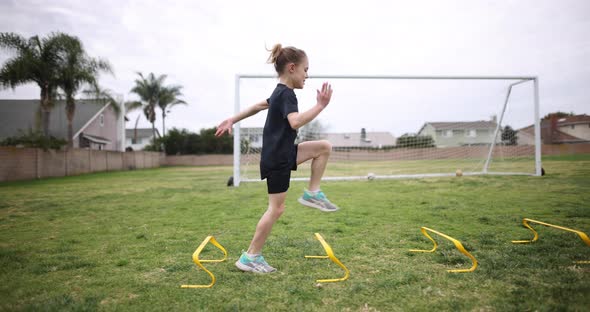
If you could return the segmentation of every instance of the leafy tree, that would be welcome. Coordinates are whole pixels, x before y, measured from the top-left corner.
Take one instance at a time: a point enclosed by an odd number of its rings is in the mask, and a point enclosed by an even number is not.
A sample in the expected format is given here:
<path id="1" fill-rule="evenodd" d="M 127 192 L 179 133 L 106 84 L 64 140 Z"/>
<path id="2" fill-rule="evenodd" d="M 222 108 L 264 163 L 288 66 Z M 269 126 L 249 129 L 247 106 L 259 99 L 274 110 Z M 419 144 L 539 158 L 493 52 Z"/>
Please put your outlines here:
<path id="1" fill-rule="evenodd" d="M 502 132 L 501 137 L 502 143 L 506 145 L 517 145 L 517 133 L 513 128 L 508 125 L 506 126 L 505 126 Z"/>
<path id="2" fill-rule="evenodd" d="M 551 113 L 550 113 L 544 116 L 542 119 L 551 119 L 551 117 L 561 118 L 571 116 L 573 116 L 576 115 L 572 112 L 568 113 L 559 111 Z"/>
<path id="3" fill-rule="evenodd" d="M 215 136 L 216 128 L 209 128 L 207 129 L 201 129 L 200 133 L 201 143 L 201 151 L 206 154 L 225 154 L 233 152 L 233 136 L 227 136 L 217 137 Z"/>
<path id="4" fill-rule="evenodd" d="M 190 132 L 185 129 L 180 130 L 176 128 L 174 128 L 169 131 L 167 135 L 157 139 L 153 143 L 146 147 L 146 150 L 155 151 L 162 151 L 162 145 L 167 155 L 209 154 L 231 154 L 233 151 L 233 136 L 215 137 L 216 128 L 202 129 L 199 134 Z"/>
<path id="5" fill-rule="evenodd" d="M 87 55 L 80 40 L 76 37 L 65 35 L 63 47 L 63 54 L 59 63 L 57 85 L 64 91 L 66 100 L 66 111 L 68 123 L 68 143 L 69 147 L 73 147 L 73 120 L 75 115 L 76 105 L 75 96 L 84 85 L 96 86 L 98 76 L 101 71 L 112 73 L 111 66 L 107 61 L 93 58 Z"/>
<path id="6" fill-rule="evenodd" d="M 163 137 L 163 142 L 166 148 L 166 154 L 171 155 L 180 155 L 186 153 L 187 146 L 187 142 L 195 140 L 190 140 L 190 135 L 186 129 L 180 130 L 173 128 L 167 135 Z"/>
<path id="7" fill-rule="evenodd" d="M 22 36 L 15 33 L 2 32 L 0 35 L 0 47 L 15 52 L 15 56 L 7 60 L 2 66 L 0 70 L 0 86 L 4 88 L 9 87 L 14 89 L 18 86 L 30 83 L 36 83 L 40 89 L 41 126 L 44 136 L 49 137 L 49 117 L 54 101 L 61 53 L 63 52 L 65 43 L 69 40 L 69 36 L 61 32 L 52 33 L 46 37 L 40 39 L 37 35 L 26 39 Z"/>
<path id="8" fill-rule="evenodd" d="M 168 135 L 164 137 L 152 138 L 151 143 L 145 146 L 143 150 L 147 151 L 164 152 L 169 155 L 181 155 L 185 147 L 186 137 L 188 133 L 186 129 L 180 130 L 174 128 L 170 131 Z M 168 149 L 165 147 L 168 147 L 170 151 L 168 153 Z"/>
<path id="9" fill-rule="evenodd" d="M 407 134 L 397 138 L 396 142 L 396 146 L 400 148 L 422 148 L 435 147 L 433 138 L 429 135 L 425 136 L 413 135 L 407 135 Z"/>

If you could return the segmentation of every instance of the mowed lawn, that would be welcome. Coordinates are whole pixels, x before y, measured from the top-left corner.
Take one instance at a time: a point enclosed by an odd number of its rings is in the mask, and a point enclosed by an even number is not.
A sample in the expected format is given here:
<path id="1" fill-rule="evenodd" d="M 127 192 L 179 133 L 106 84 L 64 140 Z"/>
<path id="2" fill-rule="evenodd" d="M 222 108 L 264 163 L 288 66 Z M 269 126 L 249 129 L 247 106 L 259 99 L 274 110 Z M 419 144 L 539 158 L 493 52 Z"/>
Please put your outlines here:
<path id="1" fill-rule="evenodd" d="M 267 207 L 266 185 L 262 183 L 243 184 L 238 188 L 227 188 L 226 183 L 232 167 L 174 167 L 149 170 L 103 173 L 35 181 L 0 184 L 0 311 L 409 311 L 480 311 L 587 310 L 590 306 L 590 264 L 574 264 L 578 260 L 590 260 L 590 248 L 576 234 L 538 225 L 539 240 L 534 244 L 514 245 L 511 240 L 533 238 L 532 232 L 522 226 L 523 217 L 568 227 L 590 234 L 590 155 L 575 156 L 543 158 L 546 176 L 481 176 L 396 180 L 325 182 L 322 187 L 330 199 L 342 208 L 336 213 L 326 213 L 298 205 L 297 200 L 306 184 L 302 182 L 292 182 L 285 213 L 276 224 L 264 250 L 265 257 L 279 272 L 267 276 L 239 272 L 233 265 L 242 250 L 247 248 L 258 220 Z M 205 264 L 216 276 L 217 282 L 211 289 L 181 289 L 180 284 L 209 284 L 209 276 L 192 263 L 192 254 L 207 235 L 212 235 L 228 250 L 227 262 Z M 423 225 L 459 239 L 480 264 L 473 273 L 447 273 L 448 269 L 469 268 L 472 262 L 457 250 L 451 242 L 433 234 L 440 247 L 433 253 L 411 253 L 409 248 L 430 249 L 433 244 L 419 232 Z M 306 259 L 304 255 L 320 255 L 325 252 L 314 236 L 316 232 L 322 234 L 337 256 L 350 270 L 350 278 L 345 282 L 316 284 L 316 278 L 340 278 L 345 273 L 328 259 Z M 221 251 L 208 244 L 201 258 L 221 258 Z"/>

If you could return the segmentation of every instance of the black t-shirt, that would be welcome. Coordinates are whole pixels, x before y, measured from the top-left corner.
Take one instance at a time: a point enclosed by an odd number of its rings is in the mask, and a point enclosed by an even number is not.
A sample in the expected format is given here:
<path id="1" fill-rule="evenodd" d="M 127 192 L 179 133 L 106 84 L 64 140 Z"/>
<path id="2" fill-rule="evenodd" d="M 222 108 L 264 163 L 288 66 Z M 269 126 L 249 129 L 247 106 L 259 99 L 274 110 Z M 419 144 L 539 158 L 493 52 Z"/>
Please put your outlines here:
<path id="1" fill-rule="evenodd" d="M 287 117 L 289 113 L 298 112 L 298 102 L 295 94 L 293 90 L 283 84 L 279 83 L 267 101 L 269 105 L 266 121 L 263 132 L 263 141 L 260 166 L 261 175 L 261 179 L 267 178 L 271 171 L 290 170 L 295 167 L 296 157 L 295 159 L 296 152 L 294 143 L 297 136 L 297 131 L 291 128 Z"/>

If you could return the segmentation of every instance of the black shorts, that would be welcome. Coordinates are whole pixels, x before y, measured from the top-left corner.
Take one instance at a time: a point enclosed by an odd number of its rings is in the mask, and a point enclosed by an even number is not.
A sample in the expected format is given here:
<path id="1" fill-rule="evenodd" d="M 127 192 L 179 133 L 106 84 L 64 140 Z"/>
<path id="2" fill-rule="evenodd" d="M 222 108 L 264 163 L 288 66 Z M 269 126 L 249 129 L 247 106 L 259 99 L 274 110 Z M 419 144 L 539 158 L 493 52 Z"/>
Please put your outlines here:
<path id="1" fill-rule="evenodd" d="M 266 178 L 268 191 L 269 194 L 274 194 L 286 192 L 290 186 L 290 182 L 291 170 L 283 170 L 281 171 L 272 171 L 268 174 Z"/>
<path id="2" fill-rule="evenodd" d="M 266 178 L 267 182 L 268 193 L 273 194 L 285 192 L 287 191 L 290 185 L 290 181 L 291 171 L 297 171 L 297 159 L 298 145 L 294 144 L 294 152 L 290 157 L 290 162 L 293 164 L 291 168 L 283 169 L 281 170 L 263 171 L 261 167 L 261 172 L 266 172 L 263 175 L 263 179 Z"/>

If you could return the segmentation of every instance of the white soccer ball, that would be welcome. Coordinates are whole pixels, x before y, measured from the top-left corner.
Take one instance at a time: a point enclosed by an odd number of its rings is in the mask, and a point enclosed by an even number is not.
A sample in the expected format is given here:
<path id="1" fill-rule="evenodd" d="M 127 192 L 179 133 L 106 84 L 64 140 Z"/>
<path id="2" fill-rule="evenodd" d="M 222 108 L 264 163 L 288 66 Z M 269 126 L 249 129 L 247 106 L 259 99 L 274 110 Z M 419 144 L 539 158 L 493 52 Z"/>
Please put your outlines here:
<path id="1" fill-rule="evenodd" d="M 375 174 L 373 173 L 368 173 L 367 178 L 369 180 L 374 180 L 375 178 Z"/>

